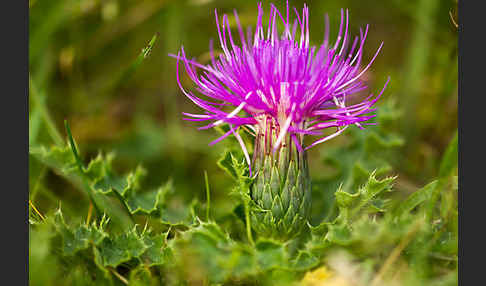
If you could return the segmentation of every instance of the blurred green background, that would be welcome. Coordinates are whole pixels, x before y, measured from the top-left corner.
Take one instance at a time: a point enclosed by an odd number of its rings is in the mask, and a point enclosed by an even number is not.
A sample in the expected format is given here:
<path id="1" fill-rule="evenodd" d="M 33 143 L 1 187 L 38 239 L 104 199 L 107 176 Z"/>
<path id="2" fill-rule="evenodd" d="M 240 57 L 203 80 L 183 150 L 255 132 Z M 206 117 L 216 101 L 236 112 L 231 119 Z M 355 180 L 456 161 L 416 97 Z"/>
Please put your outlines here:
<path id="1" fill-rule="evenodd" d="M 216 131 L 198 131 L 195 124 L 181 120 L 181 112 L 198 112 L 197 108 L 177 89 L 175 62 L 167 53 L 176 53 L 183 44 L 187 54 L 206 64 L 208 60 L 209 39 L 218 39 L 213 10 L 217 7 L 219 14 L 227 13 L 232 20 L 232 9 L 237 9 L 243 26 L 255 25 L 257 1 L 160 0 L 65 0 L 61 1 L 29 0 L 29 63 L 30 87 L 29 142 L 31 146 L 40 144 L 49 145 L 56 143 L 56 131 L 65 139 L 63 119 L 68 121 L 81 152 L 86 160 L 95 157 L 100 152 L 116 151 L 115 171 L 123 173 L 141 164 L 148 170 L 148 185 L 157 186 L 171 178 L 180 198 L 188 203 L 194 196 L 204 202 L 204 170 L 208 172 L 214 212 L 230 208 L 227 193 L 233 182 L 215 163 L 226 146 L 224 141 L 208 148 L 208 143 L 217 137 Z M 389 75 L 392 80 L 377 106 L 393 101 L 401 117 L 390 127 L 404 139 L 404 144 L 387 155 L 393 168 L 392 174 L 398 174 L 396 189 L 405 192 L 415 190 L 437 176 L 440 159 L 457 128 L 457 30 L 452 19 L 457 19 L 457 0 L 321 1 L 306 2 L 310 7 L 310 23 L 312 44 L 319 44 L 323 39 L 325 13 L 329 13 L 331 38 L 335 37 L 339 26 L 340 8 L 350 8 L 350 29 L 353 35 L 359 34 L 359 28 L 370 24 L 364 59 L 369 60 L 381 42 L 385 43 L 381 53 L 366 76 L 370 86 L 369 92 L 377 93 Z M 83 194 L 31 158 L 30 198 L 41 212 L 46 212 L 62 201 L 66 212 L 87 213 L 89 201 Z M 328 147 L 341 144 L 349 134 L 345 133 L 340 137 L 310 150 L 311 176 L 317 180 L 329 172 L 322 159 Z M 157 32 L 158 38 L 150 54 L 135 70 L 131 69 L 138 55 Z M 291 5 L 301 8 L 305 1 L 290 1 Z M 190 82 L 184 75 L 183 82 L 190 89 Z M 265 12 L 269 10 L 269 1 L 264 1 Z M 281 9 L 285 1 L 275 1 Z"/>

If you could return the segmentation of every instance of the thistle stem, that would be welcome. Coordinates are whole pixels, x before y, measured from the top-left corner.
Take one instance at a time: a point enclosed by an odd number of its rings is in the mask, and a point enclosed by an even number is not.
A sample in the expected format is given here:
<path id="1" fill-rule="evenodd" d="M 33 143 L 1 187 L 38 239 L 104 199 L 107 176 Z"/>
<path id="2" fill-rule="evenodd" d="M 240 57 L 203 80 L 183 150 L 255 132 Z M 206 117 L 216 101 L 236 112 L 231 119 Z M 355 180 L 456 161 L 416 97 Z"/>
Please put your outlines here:
<path id="1" fill-rule="evenodd" d="M 210 192 L 208 180 L 208 176 L 206 170 L 204 173 L 205 178 L 206 194 L 207 199 L 206 212 L 206 220 L 209 221 L 210 217 Z"/>
<path id="2" fill-rule="evenodd" d="M 246 227 L 246 228 L 248 239 L 251 245 L 253 245 L 255 244 L 252 236 L 251 225 L 250 217 L 249 213 L 250 213 L 248 202 L 246 199 L 244 202 L 245 211 Z"/>

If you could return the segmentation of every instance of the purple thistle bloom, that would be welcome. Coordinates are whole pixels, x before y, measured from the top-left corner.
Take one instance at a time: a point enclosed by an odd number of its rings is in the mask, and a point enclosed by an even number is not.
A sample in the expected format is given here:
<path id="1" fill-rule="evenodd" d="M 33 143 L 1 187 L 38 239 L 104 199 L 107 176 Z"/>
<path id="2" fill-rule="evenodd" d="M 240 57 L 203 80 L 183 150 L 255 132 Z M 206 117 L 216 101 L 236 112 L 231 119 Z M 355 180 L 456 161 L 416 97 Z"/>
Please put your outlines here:
<path id="1" fill-rule="evenodd" d="M 388 84 L 389 78 L 376 98 L 372 94 L 358 103 L 346 105 L 348 97 L 368 88 L 361 78 L 369 68 L 382 47 L 382 43 L 368 64 L 362 68 L 363 47 L 368 31 L 368 25 L 353 40 L 348 33 L 349 12 L 341 10 L 341 22 L 338 36 L 333 45 L 329 41 L 329 22 L 327 14 L 324 38 L 321 45 L 312 47 L 309 43 L 309 8 L 305 3 L 301 15 L 294 7 L 295 19 L 291 24 L 288 0 L 286 14 L 283 14 L 271 3 L 269 22 L 264 25 L 262 4 L 258 3 L 258 17 L 255 32 L 249 26 L 245 34 L 235 10 L 234 12 L 239 34 L 239 46 L 232 36 L 227 15 L 223 15 L 221 23 L 215 10 L 217 26 L 222 53 L 217 57 L 210 42 L 211 64 L 204 65 L 186 57 L 183 47 L 177 55 L 170 55 L 177 58 L 177 81 L 183 93 L 198 106 L 205 110 L 203 114 L 184 113 L 186 120 L 211 122 L 198 129 L 206 129 L 226 123 L 231 129 L 223 135 L 209 144 L 212 145 L 233 134 L 239 142 L 250 166 L 249 155 L 244 143 L 237 131 L 240 127 L 247 126 L 257 136 L 272 137 L 269 149 L 277 150 L 280 145 L 288 141 L 294 144 L 299 153 L 339 135 L 351 124 L 363 129 L 364 122 L 375 116 L 372 112 L 377 109 L 372 108 Z M 203 99 L 184 89 L 181 83 L 179 73 L 179 64 L 181 60 L 190 79 L 196 84 L 198 92 L 207 97 Z M 302 145 L 304 135 L 321 136 L 308 146 Z M 321 131 L 332 127 L 337 129 L 333 134 L 324 136 Z M 283 31 L 277 32 L 278 21 L 283 24 Z M 233 110 L 223 111 L 227 105 L 233 106 Z"/>

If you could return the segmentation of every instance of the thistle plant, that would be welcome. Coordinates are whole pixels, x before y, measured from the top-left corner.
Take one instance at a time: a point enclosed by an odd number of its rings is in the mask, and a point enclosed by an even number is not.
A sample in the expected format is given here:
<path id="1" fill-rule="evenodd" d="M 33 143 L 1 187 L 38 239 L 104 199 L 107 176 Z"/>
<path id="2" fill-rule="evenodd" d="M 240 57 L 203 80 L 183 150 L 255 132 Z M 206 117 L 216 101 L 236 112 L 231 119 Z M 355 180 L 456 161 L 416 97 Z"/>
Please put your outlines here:
<path id="1" fill-rule="evenodd" d="M 323 42 L 317 46 L 310 45 L 309 20 L 309 7 L 305 4 L 301 13 L 293 7 L 294 20 L 290 20 L 291 12 L 287 1 L 285 14 L 281 12 L 271 3 L 268 23 L 264 24 L 262 3 L 258 4 L 258 15 L 255 31 L 249 26 L 245 34 L 235 10 L 234 14 L 239 36 L 239 45 L 232 34 L 227 14 L 220 19 L 215 11 L 217 28 L 222 52 L 217 56 L 210 41 L 211 63 L 201 64 L 187 57 L 183 47 L 175 57 L 177 61 L 177 81 L 181 90 L 191 101 L 204 110 L 203 114 L 183 113 L 187 121 L 211 121 L 198 129 L 207 129 L 225 124 L 229 125 L 229 131 L 209 144 L 214 144 L 231 135 L 235 136 L 240 145 L 248 165 L 248 173 L 254 180 L 248 192 L 256 207 L 252 208 L 251 225 L 259 235 L 286 240 L 298 234 L 308 218 L 311 202 L 311 181 L 309 175 L 306 150 L 335 137 L 342 133 L 352 124 L 363 130 L 367 121 L 375 116 L 373 107 L 387 86 L 389 78 L 378 96 L 371 94 L 363 99 L 353 99 L 353 104 L 348 104 L 351 98 L 368 88 L 362 77 L 368 70 L 382 48 L 382 42 L 367 65 L 362 65 L 363 51 L 369 25 L 353 38 L 348 34 L 349 12 L 341 9 L 341 20 L 337 38 L 332 44 L 329 39 L 329 21 L 327 15 Z M 203 98 L 183 88 L 179 74 L 179 66 L 182 61 L 188 76 L 195 84 Z M 252 159 L 239 132 L 241 127 L 255 137 Z M 306 135 L 319 137 L 307 145 L 304 139 Z"/>
<path id="2" fill-rule="evenodd" d="M 351 17 L 346 10 L 332 9 L 329 31 L 324 14 L 331 1 L 312 1 L 308 8 L 301 3 L 278 1 L 257 6 L 253 1 L 238 1 L 241 24 L 231 10 L 225 17 L 218 7 L 218 29 L 180 16 L 194 11 L 213 22 L 213 12 L 191 0 L 167 5 L 167 1 L 141 1 L 119 0 L 101 2 L 104 21 L 79 8 L 76 1 L 29 1 L 29 167 L 28 229 L 29 233 L 28 280 L 31 286 L 60 285 L 273 285 L 358 285 L 387 286 L 458 285 L 458 198 L 464 191 L 458 183 L 457 91 L 457 32 L 448 21 L 429 21 L 457 11 L 455 1 L 423 0 L 411 2 L 401 1 L 376 9 L 364 9 L 368 1 L 348 1 Z M 180 83 L 196 107 L 182 94 L 194 114 L 182 116 L 210 131 L 185 130 L 182 134 L 171 116 L 159 118 L 150 107 L 156 78 L 159 94 L 171 94 L 170 83 L 175 81 L 176 58 Z M 146 21 L 150 15 L 163 16 L 165 25 L 159 28 L 167 41 L 177 42 L 183 34 L 195 49 L 208 42 L 194 33 L 214 31 L 215 46 L 195 61 L 186 47 L 162 62 L 158 60 L 169 46 L 156 35 L 147 35 L 154 27 L 154 21 Z M 402 37 L 409 33 L 417 34 L 406 44 L 398 41 L 389 52 L 394 64 L 378 65 L 372 61 L 383 36 Z M 380 76 L 389 69 L 403 76 L 404 85 L 397 86 L 396 95 L 408 93 L 406 98 L 378 98 L 386 79 Z M 354 20 L 357 14 L 391 24 L 380 27 L 381 35 L 371 41 L 375 27 L 359 29 Z M 437 100 L 424 100 L 419 107 L 429 112 L 412 112 L 420 95 L 421 79 L 434 80 L 427 88 L 428 96 L 450 104 L 437 104 Z M 215 164 L 198 156 L 210 152 L 233 185 L 219 182 Z M 206 143 L 230 141 L 219 156 Z M 169 109 L 175 98 L 165 95 L 159 103 Z M 432 30 L 441 35 L 441 41 L 424 40 Z M 366 78 L 374 78 L 379 86 L 365 90 Z M 113 33 L 113 27 L 126 28 L 128 23 L 131 33 Z M 318 173 L 324 163 L 333 172 Z M 409 18 L 417 19 L 417 25 L 408 25 Z M 86 86 L 87 76 L 94 84 Z M 186 153 L 188 143 L 194 152 Z M 65 38 L 66 31 L 76 31 Z M 420 152 L 424 146 L 431 152 Z M 135 110 L 126 103 L 136 104 Z"/>

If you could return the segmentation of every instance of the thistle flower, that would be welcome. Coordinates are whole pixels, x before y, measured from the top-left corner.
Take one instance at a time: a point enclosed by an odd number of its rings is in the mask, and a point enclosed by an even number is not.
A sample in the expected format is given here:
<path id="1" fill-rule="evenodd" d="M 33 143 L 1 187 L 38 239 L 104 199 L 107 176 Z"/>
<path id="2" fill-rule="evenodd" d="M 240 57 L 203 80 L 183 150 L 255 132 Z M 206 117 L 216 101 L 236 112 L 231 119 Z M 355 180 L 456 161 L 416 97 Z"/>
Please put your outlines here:
<path id="1" fill-rule="evenodd" d="M 216 57 L 211 41 L 210 46 L 211 64 L 202 64 L 186 57 L 183 46 L 177 55 L 170 55 L 177 59 L 177 81 L 181 90 L 191 101 L 204 110 L 203 114 L 184 113 L 185 120 L 210 122 L 198 129 L 207 129 L 223 124 L 229 124 L 229 131 L 209 144 L 217 143 L 232 134 L 240 144 L 252 175 L 256 179 L 250 191 L 251 197 L 262 211 L 253 213 L 252 225 L 259 234 L 286 239 L 298 233 L 309 212 L 310 204 L 310 180 L 307 165 L 306 150 L 335 137 L 354 124 L 363 130 L 366 121 L 375 116 L 372 107 L 383 93 L 389 79 L 377 97 L 370 95 L 358 103 L 347 105 L 347 99 L 368 88 L 362 78 L 382 48 L 383 42 L 366 66 L 362 67 L 363 46 L 368 32 L 368 25 L 353 40 L 348 33 L 349 12 L 341 9 L 341 21 L 337 39 L 332 45 L 329 40 L 329 21 L 327 15 L 323 42 L 318 47 L 309 44 L 309 8 L 305 3 L 301 14 L 294 7 L 295 18 L 291 24 L 288 0 L 285 15 L 271 3 L 268 24 L 264 24 L 262 4 L 258 3 L 258 15 L 255 31 L 248 27 L 246 35 L 234 10 L 239 37 L 239 45 L 231 33 L 228 16 L 223 14 L 221 23 L 215 9 L 216 22 L 222 53 Z M 179 74 L 179 65 L 182 60 L 188 76 L 195 84 L 199 93 L 206 97 L 202 98 L 183 88 Z M 246 127 L 255 138 L 254 150 L 252 159 L 238 131 L 240 127 Z M 309 145 L 304 145 L 305 135 L 319 137 Z M 336 128 L 331 135 L 323 135 L 322 131 Z"/>

